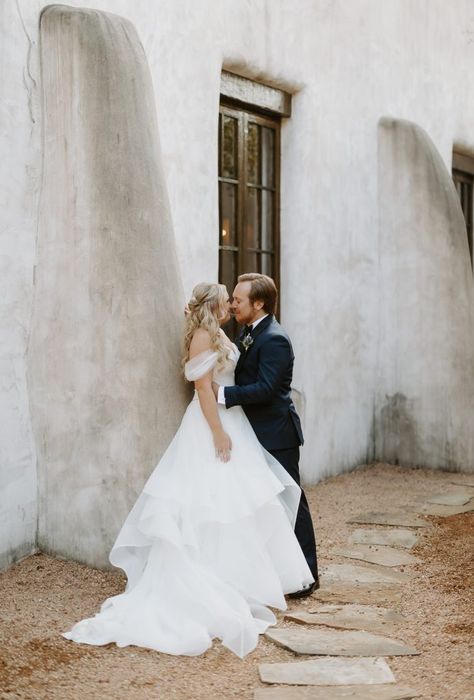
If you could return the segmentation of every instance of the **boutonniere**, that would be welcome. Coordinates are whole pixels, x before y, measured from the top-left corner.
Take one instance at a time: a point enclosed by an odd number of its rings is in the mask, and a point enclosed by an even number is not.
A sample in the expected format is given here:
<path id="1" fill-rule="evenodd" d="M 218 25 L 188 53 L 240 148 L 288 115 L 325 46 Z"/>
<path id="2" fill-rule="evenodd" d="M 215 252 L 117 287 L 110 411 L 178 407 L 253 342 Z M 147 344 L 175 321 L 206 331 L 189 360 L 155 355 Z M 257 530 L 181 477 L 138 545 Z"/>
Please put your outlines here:
<path id="1" fill-rule="evenodd" d="M 250 333 L 245 336 L 244 337 L 241 342 L 246 353 L 252 344 L 253 344 L 254 340 Z"/>

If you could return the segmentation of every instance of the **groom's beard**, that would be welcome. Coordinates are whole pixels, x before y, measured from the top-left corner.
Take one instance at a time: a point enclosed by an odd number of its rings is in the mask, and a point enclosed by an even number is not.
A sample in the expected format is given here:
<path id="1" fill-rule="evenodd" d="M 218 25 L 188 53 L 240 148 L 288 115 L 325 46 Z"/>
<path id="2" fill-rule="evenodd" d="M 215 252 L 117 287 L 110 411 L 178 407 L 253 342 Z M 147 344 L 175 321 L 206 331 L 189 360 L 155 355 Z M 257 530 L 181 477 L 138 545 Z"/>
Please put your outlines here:
<path id="1" fill-rule="evenodd" d="M 239 321 L 236 316 L 234 312 L 231 312 L 231 320 L 235 320 L 237 324 L 241 327 L 242 327 L 246 325 L 245 321 Z"/>

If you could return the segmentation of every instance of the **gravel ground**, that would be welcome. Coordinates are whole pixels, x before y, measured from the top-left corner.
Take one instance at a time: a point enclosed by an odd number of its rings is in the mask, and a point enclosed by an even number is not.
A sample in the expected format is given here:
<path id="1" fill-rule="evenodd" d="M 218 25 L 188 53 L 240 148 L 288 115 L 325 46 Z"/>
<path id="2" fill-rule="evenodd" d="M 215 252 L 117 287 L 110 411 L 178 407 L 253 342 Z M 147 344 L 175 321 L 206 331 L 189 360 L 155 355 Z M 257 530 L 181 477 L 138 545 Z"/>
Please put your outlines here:
<path id="1" fill-rule="evenodd" d="M 139 648 L 93 647 L 77 645 L 62 638 L 59 633 L 69 628 L 73 622 L 95 613 L 104 599 L 123 590 L 124 578 L 118 571 L 101 571 L 38 553 L 27 558 L 0 575 L 0 695 L 2 699 L 114 699 L 207 700 L 211 698 L 239 698 L 251 700 L 255 689 L 263 686 L 258 677 L 258 664 L 262 662 L 293 661 L 297 656 L 262 638 L 257 649 L 241 661 L 218 643 L 200 658 L 174 657 Z M 391 657 L 389 663 L 398 681 L 420 690 L 425 698 L 435 700 L 474 700 L 474 679 L 471 674 L 474 646 L 473 624 L 474 600 L 474 513 L 446 518 L 429 518 L 434 527 L 421 529 L 419 545 L 413 551 L 422 561 L 418 564 L 401 568 L 414 574 L 412 580 L 404 585 L 400 609 L 406 617 L 397 636 L 421 651 L 421 657 Z M 330 553 L 337 547 L 346 544 L 349 533 L 356 527 L 345 524 L 347 518 L 364 510 L 397 510 L 416 505 L 418 497 L 438 494 L 455 487 L 448 484 L 454 475 L 441 471 L 376 464 L 359 467 L 351 473 L 332 478 L 306 490 L 315 520 L 321 564 L 332 562 L 351 563 Z M 314 607 L 316 597 L 302 603 L 290 602 L 289 609 Z"/>

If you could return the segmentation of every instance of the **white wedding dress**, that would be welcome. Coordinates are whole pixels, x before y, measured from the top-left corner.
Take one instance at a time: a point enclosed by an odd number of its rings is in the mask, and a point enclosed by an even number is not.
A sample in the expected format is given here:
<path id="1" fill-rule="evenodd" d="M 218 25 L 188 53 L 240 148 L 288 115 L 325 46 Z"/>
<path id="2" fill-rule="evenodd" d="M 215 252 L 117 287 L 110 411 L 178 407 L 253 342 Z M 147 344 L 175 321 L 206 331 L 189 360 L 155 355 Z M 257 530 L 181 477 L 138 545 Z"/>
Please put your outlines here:
<path id="1" fill-rule="evenodd" d="M 214 637 L 239 656 L 243 657 L 256 647 L 259 634 L 277 621 L 268 607 L 286 609 L 284 595 L 312 582 L 313 578 L 294 534 L 293 527 L 301 491 L 283 468 L 259 443 L 241 407 L 218 407 L 223 427 L 232 439 L 231 460 L 225 464 L 217 459 L 210 430 L 196 395 L 188 407 L 176 435 L 149 479 L 124 523 L 110 554 L 111 563 L 125 571 L 128 581 L 125 592 L 106 600 L 95 617 L 81 621 L 63 636 L 76 642 L 98 645 L 114 642 L 119 646 L 135 645 L 177 655 L 199 655 L 211 646 Z M 233 385 L 238 351 L 234 346 L 223 370 L 216 370 L 217 352 L 205 351 L 187 363 L 185 370 L 188 380 L 196 380 L 213 368 L 214 380 L 221 385 Z"/>

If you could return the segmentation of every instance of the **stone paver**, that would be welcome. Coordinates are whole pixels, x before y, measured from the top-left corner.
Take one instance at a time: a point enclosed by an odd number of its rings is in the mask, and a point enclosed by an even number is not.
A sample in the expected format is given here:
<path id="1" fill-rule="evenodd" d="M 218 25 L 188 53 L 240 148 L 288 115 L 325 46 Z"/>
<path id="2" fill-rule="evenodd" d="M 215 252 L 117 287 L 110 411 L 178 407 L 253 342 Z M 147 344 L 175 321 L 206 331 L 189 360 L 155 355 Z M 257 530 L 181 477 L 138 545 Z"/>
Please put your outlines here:
<path id="1" fill-rule="evenodd" d="M 343 583 L 336 583 L 326 584 L 323 580 L 321 588 L 311 595 L 311 600 L 332 603 L 349 603 L 388 606 L 396 605 L 400 603 L 402 594 L 399 584 L 387 584 L 379 583 L 375 584 Z"/>
<path id="2" fill-rule="evenodd" d="M 414 527 L 418 528 L 425 527 L 429 527 L 430 523 L 410 513 L 395 513 L 373 512 L 369 512 L 365 513 L 361 513 L 346 521 L 349 524 L 353 523 L 366 524 L 393 525 L 407 527 Z"/>
<path id="3" fill-rule="evenodd" d="M 439 505 L 433 504 L 427 504 L 419 507 L 418 512 L 429 515 L 446 517 L 474 511 L 474 500 L 471 500 L 468 504 L 460 506 Z"/>
<path id="4" fill-rule="evenodd" d="M 363 631 L 352 631 L 314 628 L 310 629 L 294 627 L 296 628 L 273 628 L 264 633 L 266 637 L 279 645 L 289 649 L 298 654 L 307 654 L 327 656 L 390 656 L 415 655 L 419 653 L 413 648 L 406 645 L 401 640 L 384 637 Z"/>
<path id="5" fill-rule="evenodd" d="M 304 610 L 297 610 L 286 614 L 285 618 L 299 623 L 313 625 L 322 625 L 336 628 L 358 630 L 364 630 L 370 632 L 386 634 L 394 634 L 399 633 L 400 625 L 403 621 L 403 616 L 395 610 L 385 608 L 366 605 L 349 604 L 343 605 L 330 604 L 312 608 L 310 612 Z"/>
<path id="6" fill-rule="evenodd" d="M 263 664 L 259 666 L 261 680 L 266 683 L 304 686 L 261 689 L 255 691 L 254 700 L 310 700 L 336 700 L 340 698 L 351 698 L 355 700 L 401 700 L 420 696 L 417 692 L 409 688 L 396 685 L 394 677 L 385 659 L 369 657 L 416 655 L 420 653 L 402 641 L 385 635 L 397 635 L 404 618 L 398 611 L 379 606 L 401 601 L 400 585 L 410 579 L 410 574 L 389 568 L 408 565 L 419 561 L 414 556 L 389 546 L 413 547 L 418 538 L 412 531 L 401 529 L 377 530 L 356 530 L 351 537 L 352 543 L 360 546 L 338 549 L 333 554 L 367 562 L 370 566 L 358 566 L 350 564 L 330 564 L 321 568 L 321 587 L 313 596 L 313 600 L 330 601 L 330 604 L 286 613 L 285 619 L 299 623 L 301 627 L 269 629 L 265 634 L 267 638 L 297 654 L 327 657 L 299 663 Z M 348 523 L 391 525 L 416 528 L 429 527 L 430 523 L 417 516 L 417 512 L 392 513 L 370 512 L 354 516 Z M 434 503 L 425 503 L 423 508 L 440 507 L 439 503 L 448 503 L 442 507 L 464 506 L 460 490 L 447 501 L 433 496 Z"/>
<path id="7" fill-rule="evenodd" d="M 300 662 L 263 664 L 259 666 L 260 678 L 262 682 L 295 685 L 327 685 L 334 686 L 356 684 L 378 684 L 395 682 L 395 678 L 386 661 L 382 658 L 364 658 L 358 659 L 330 657 Z"/>
<path id="8" fill-rule="evenodd" d="M 472 489 L 468 489 L 464 489 L 453 492 L 430 497 L 426 499 L 427 503 L 440 504 L 438 505 L 461 506 L 467 504 L 470 500 L 474 498 L 474 493 Z"/>
<path id="9" fill-rule="evenodd" d="M 474 476 L 472 477 L 465 475 L 467 476 L 461 476 L 457 479 L 456 480 L 452 480 L 450 483 L 458 485 L 467 486 L 474 488 Z"/>
<path id="10" fill-rule="evenodd" d="M 384 566 L 393 567 L 412 564 L 419 561 L 415 556 L 404 551 L 387 546 L 379 545 L 360 545 L 349 548 L 333 550 L 335 555 L 367 562 Z"/>
<path id="11" fill-rule="evenodd" d="M 410 574 L 403 572 L 391 570 L 387 567 L 372 565 L 369 567 L 365 567 L 349 564 L 331 564 L 326 566 L 321 567 L 321 579 L 323 583 L 341 582 L 352 583 L 385 583 L 389 584 L 398 583 L 403 583 L 410 579 Z"/>
<path id="12" fill-rule="evenodd" d="M 352 686 L 320 687 L 315 686 L 303 687 L 281 687 L 257 689 L 254 693 L 254 700 L 408 700 L 412 698 L 421 697 L 420 693 L 406 686 L 396 685 L 375 685 L 371 686 L 361 685 L 350 685 Z"/>
<path id="13" fill-rule="evenodd" d="M 398 528 L 396 529 L 356 529 L 350 537 L 350 543 L 357 544 L 367 544 L 395 546 L 411 549 L 417 543 L 418 539 L 417 534 L 411 530 Z"/>

